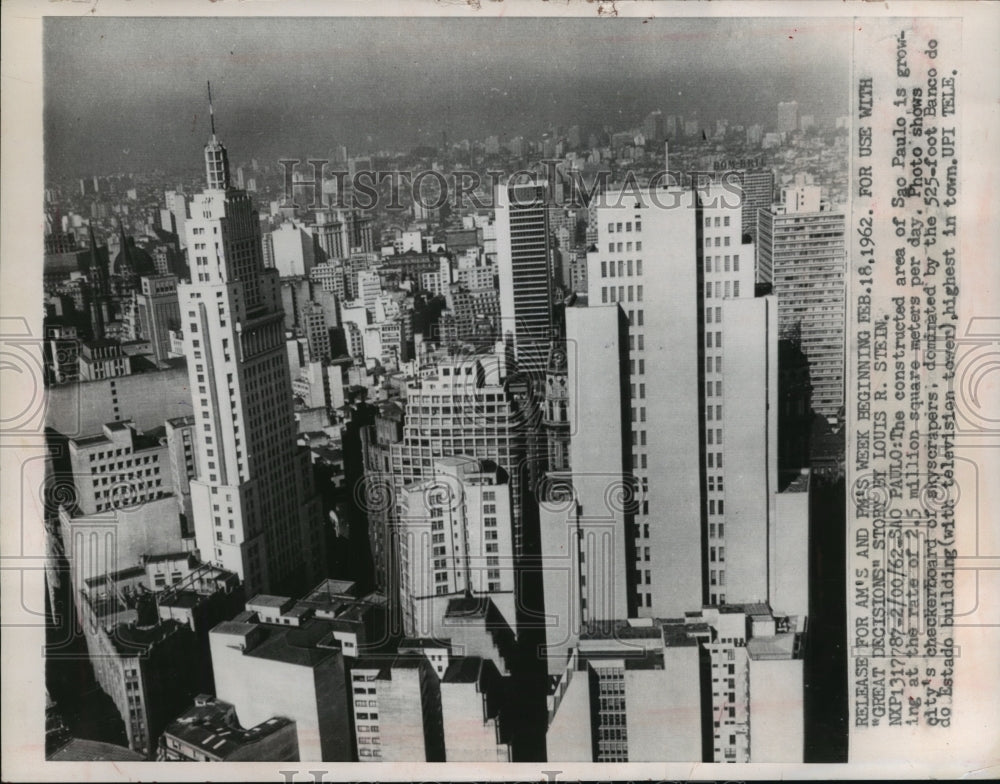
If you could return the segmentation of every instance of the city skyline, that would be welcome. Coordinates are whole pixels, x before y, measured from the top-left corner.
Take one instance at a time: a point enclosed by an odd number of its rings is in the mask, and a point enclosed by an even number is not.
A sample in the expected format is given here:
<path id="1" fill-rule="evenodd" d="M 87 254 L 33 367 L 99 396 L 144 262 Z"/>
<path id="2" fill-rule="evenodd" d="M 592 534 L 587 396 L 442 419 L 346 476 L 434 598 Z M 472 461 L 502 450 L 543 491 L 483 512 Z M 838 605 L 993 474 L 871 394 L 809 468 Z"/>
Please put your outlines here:
<path id="1" fill-rule="evenodd" d="M 779 339 L 780 291 L 763 286 L 751 229 L 794 169 L 797 186 L 780 194 L 819 203 L 811 172 L 833 187 L 842 168 L 823 149 L 843 150 L 843 134 L 810 136 L 798 102 L 779 103 L 775 119 L 783 132 L 729 137 L 732 150 L 777 148 L 778 172 L 755 163 L 731 181 L 602 185 L 601 198 L 570 205 L 546 199 L 563 184 L 539 176 L 501 190 L 493 209 L 411 203 L 390 217 L 381 209 L 306 207 L 278 199 L 263 170 L 231 166 L 228 149 L 245 123 L 213 103 L 213 83 L 202 100 L 203 173 L 193 190 L 148 173 L 132 181 L 96 178 L 46 192 L 46 380 L 56 398 L 83 395 L 86 421 L 71 433 L 57 401 L 47 422 L 53 454 L 66 447 L 73 460 L 53 459 L 52 478 L 73 491 L 47 498 L 51 607 L 90 621 L 82 633 L 97 681 L 126 728 L 125 742 L 110 727 L 98 737 L 148 759 L 630 761 L 778 762 L 841 752 L 816 750 L 817 708 L 805 699 L 823 664 L 808 652 L 812 626 L 840 628 L 840 603 L 813 607 L 810 546 L 838 533 L 841 523 L 818 499 L 842 491 L 842 413 L 811 410 L 808 358 Z M 643 172 L 674 159 L 663 141 L 677 121 L 655 112 L 642 115 L 643 133 L 615 133 L 586 162 Z M 79 724 L 60 730 L 58 705 L 93 704 L 95 698 L 59 682 L 53 664 L 50 747 L 72 755 Z M 548 142 L 516 153 L 529 169 L 551 154 L 575 171 L 580 138 L 567 145 Z M 94 529 L 128 546 L 102 554 Z M 726 124 L 713 132 L 713 154 L 726 156 Z M 682 135 L 709 137 L 687 118 Z M 185 729 L 198 716 L 206 733 Z M 485 154 L 500 151 L 495 133 Z"/>
<path id="2" fill-rule="evenodd" d="M 503 138 L 540 135 L 550 126 L 580 123 L 619 130 L 639 126 L 650 111 L 699 119 L 709 125 L 724 117 L 735 123 L 777 125 L 777 104 L 797 100 L 803 112 L 828 122 L 846 113 L 849 22 L 824 23 L 787 19 L 729 20 L 542 20 L 326 19 L 88 19 L 85 23 L 47 18 L 44 46 L 45 95 L 44 118 L 47 177 L 185 167 L 197 155 L 209 124 L 202 97 L 206 78 L 212 80 L 222 121 L 218 130 L 244 158 L 274 159 L 327 154 L 335 145 L 358 151 L 438 146 L 446 133 L 449 143 L 495 134 Z M 106 57 L 110 44 L 130 54 L 127 60 Z M 573 44 L 564 51 L 553 45 L 562 36 Z M 88 145 L 95 137 L 103 140 L 98 150 Z M 736 72 L 729 65 L 733 60 L 744 65 Z"/>

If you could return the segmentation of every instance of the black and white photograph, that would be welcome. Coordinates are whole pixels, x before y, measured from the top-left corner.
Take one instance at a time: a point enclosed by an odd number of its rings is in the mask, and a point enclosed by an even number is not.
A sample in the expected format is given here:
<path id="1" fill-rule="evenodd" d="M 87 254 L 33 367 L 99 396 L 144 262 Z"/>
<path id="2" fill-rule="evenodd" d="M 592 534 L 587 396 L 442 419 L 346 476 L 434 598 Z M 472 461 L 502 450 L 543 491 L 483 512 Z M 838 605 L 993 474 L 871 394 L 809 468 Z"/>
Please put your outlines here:
<path id="1" fill-rule="evenodd" d="M 342 3 L 340 15 L 289 4 L 190 6 L 69 3 L 57 13 L 34 9 L 35 81 L 21 79 L 5 57 L 4 166 L 17 159 L 16 94 L 36 95 L 35 181 L 4 177 L 4 297 L 0 367 L 25 398 L 4 394 L 4 681 L 19 680 L 10 647 L 33 662 L 3 714 L 33 704 L 14 781 L 74 775 L 81 763 L 128 780 L 221 780 L 258 762 L 254 776 L 279 781 L 464 777 L 563 781 L 584 778 L 724 778 L 847 776 L 856 763 L 883 764 L 874 776 L 997 773 L 996 661 L 982 658 L 1000 644 L 1000 535 L 996 526 L 1000 345 L 995 273 L 997 174 L 996 133 L 998 6 L 932 16 L 795 4 L 681 4 L 601 2 L 558 5 L 420 3 L 395 15 Z"/>

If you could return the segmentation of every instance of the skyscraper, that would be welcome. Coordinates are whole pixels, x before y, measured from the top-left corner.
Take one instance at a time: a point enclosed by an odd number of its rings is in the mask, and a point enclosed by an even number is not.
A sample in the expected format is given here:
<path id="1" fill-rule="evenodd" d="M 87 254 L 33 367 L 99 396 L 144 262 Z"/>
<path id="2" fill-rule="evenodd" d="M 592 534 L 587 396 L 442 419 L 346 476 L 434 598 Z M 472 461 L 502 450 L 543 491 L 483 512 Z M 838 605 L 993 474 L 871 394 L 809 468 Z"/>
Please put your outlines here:
<path id="1" fill-rule="evenodd" d="M 196 540 L 202 559 L 236 572 L 246 584 L 248 596 L 261 591 L 306 587 L 320 578 L 324 550 L 322 520 L 312 484 L 307 454 L 296 448 L 290 373 L 285 348 L 278 272 L 264 268 L 259 219 L 247 193 L 231 187 L 227 151 L 215 135 L 213 114 L 211 138 L 205 148 L 207 189 L 192 200 L 191 218 L 186 225 L 193 282 L 177 287 L 196 427 L 199 475 L 191 484 Z"/>
<path id="2" fill-rule="evenodd" d="M 833 420 L 844 403 L 844 376 L 846 313 L 845 306 L 845 212 L 819 202 L 819 186 L 800 186 L 786 191 L 786 202 L 759 212 L 758 233 L 758 277 L 762 282 L 771 283 L 778 302 L 778 326 L 781 336 L 797 342 L 809 361 L 813 410 Z"/>
<path id="3" fill-rule="evenodd" d="M 609 194 L 596 215 L 598 242 L 588 257 L 589 302 L 618 303 L 628 317 L 628 353 L 631 466 L 638 494 L 634 528 L 635 602 L 640 616 L 672 617 L 704 603 L 725 603 L 725 533 L 723 363 L 722 321 L 724 300 L 754 297 L 753 246 L 742 244 L 742 202 L 722 184 L 715 183 L 700 191 L 679 188 Z"/>
<path id="4" fill-rule="evenodd" d="M 777 109 L 777 129 L 780 133 L 797 131 L 799 126 L 798 123 L 799 119 L 798 114 L 798 104 L 794 101 L 788 102 L 779 102 Z"/>
<path id="5" fill-rule="evenodd" d="M 552 331 L 553 293 L 553 275 L 549 231 L 550 210 L 547 202 L 548 184 L 535 182 L 498 188 L 496 210 L 497 242 L 497 260 L 500 288 L 501 328 L 503 336 L 512 335 L 518 367 L 541 378 L 545 370 Z"/>

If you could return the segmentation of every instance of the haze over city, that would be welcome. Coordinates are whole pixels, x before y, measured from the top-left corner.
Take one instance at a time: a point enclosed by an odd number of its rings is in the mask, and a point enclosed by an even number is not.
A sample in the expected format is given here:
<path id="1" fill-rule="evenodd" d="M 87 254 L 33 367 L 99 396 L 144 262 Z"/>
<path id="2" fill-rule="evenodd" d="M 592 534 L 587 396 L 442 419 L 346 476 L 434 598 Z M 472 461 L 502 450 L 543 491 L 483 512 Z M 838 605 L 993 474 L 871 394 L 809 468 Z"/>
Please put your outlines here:
<path id="1" fill-rule="evenodd" d="M 550 126 L 583 123 L 619 129 L 637 125 L 650 110 L 698 118 L 704 122 L 768 123 L 779 100 L 795 100 L 821 123 L 846 113 L 850 21 L 769 19 L 551 19 L 203 19 L 92 19 L 48 18 L 44 42 L 46 177 L 173 168 L 197 163 L 208 127 L 204 83 L 212 80 L 219 127 L 233 150 L 262 159 L 325 154 L 336 144 L 360 152 L 439 144 L 445 131 L 449 142 L 495 134 L 503 138 L 540 134 Z"/>

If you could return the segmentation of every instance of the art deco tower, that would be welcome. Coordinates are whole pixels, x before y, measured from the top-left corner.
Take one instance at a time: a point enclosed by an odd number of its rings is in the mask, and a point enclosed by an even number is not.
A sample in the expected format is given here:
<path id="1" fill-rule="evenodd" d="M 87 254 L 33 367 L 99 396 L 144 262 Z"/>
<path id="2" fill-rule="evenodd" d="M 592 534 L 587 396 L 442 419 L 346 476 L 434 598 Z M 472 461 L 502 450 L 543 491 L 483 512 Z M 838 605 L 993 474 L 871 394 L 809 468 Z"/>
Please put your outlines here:
<path id="1" fill-rule="evenodd" d="M 247 193 L 230 185 L 227 151 L 216 136 L 213 114 L 211 136 L 205 148 L 207 189 L 191 201 L 191 218 L 185 222 L 192 280 L 178 289 L 197 436 L 200 474 L 191 484 L 196 540 L 202 559 L 238 573 L 245 583 L 248 595 L 306 588 L 322 577 L 323 524 L 307 458 L 296 446 L 290 373 L 285 348 L 278 272 L 264 267 L 259 218 Z"/>

